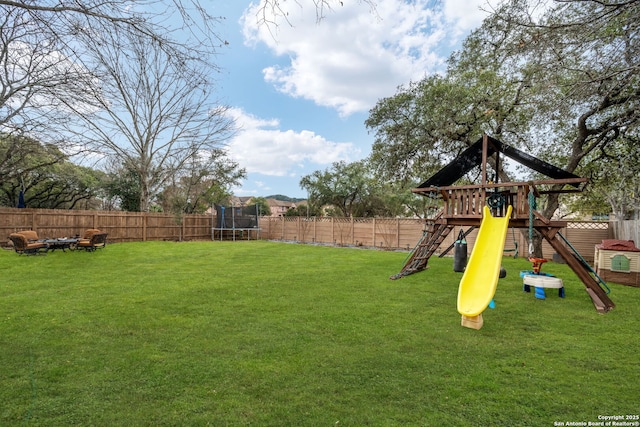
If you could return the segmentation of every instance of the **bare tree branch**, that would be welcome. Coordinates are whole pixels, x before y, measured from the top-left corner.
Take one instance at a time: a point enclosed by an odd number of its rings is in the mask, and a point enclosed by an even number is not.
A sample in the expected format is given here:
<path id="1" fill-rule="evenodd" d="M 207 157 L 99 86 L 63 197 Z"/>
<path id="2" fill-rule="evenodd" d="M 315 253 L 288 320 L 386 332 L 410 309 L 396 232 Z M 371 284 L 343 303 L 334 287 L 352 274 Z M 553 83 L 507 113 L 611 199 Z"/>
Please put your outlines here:
<path id="1" fill-rule="evenodd" d="M 293 25 L 289 18 L 289 13 L 286 6 L 294 3 L 300 8 L 314 6 L 316 13 L 316 21 L 320 22 L 337 7 L 343 7 L 345 2 L 354 0 L 310 0 L 306 4 L 300 0 L 261 0 L 255 11 L 256 21 L 259 26 L 263 25 L 267 27 L 273 36 L 273 29 L 277 29 L 282 21 L 291 27 Z M 357 0 L 358 3 L 363 3 L 369 6 L 372 12 L 376 13 L 376 2 L 373 0 Z"/>
<path id="2" fill-rule="evenodd" d="M 103 34 L 86 33 L 83 39 L 91 58 L 93 71 L 101 84 L 94 91 L 92 109 L 70 104 L 66 106 L 82 119 L 83 127 L 74 126 L 69 128 L 70 132 L 81 130 L 82 137 L 95 152 L 116 159 L 134 169 L 139 177 L 142 188 L 140 209 L 144 211 L 149 209 L 152 196 L 187 163 L 205 151 L 220 147 L 233 133 L 233 122 L 228 116 L 226 107 L 216 102 L 212 95 L 213 87 L 208 77 L 208 69 L 199 62 L 185 58 L 179 62 L 167 57 L 167 53 L 156 43 L 150 43 L 145 39 L 128 33 L 122 34 L 115 33 Z"/>

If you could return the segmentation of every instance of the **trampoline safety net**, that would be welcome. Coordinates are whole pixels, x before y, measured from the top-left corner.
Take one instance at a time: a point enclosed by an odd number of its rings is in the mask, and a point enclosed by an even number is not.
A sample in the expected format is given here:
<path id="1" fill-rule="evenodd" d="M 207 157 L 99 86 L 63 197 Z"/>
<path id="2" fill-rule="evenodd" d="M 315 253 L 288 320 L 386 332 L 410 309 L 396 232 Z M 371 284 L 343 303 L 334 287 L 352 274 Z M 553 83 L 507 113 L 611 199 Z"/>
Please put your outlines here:
<path id="1" fill-rule="evenodd" d="M 215 205 L 216 215 L 216 229 L 245 229 L 258 228 L 258 210 L 256 204 L 242 207 L 228 207 L 217 205 Z"/>

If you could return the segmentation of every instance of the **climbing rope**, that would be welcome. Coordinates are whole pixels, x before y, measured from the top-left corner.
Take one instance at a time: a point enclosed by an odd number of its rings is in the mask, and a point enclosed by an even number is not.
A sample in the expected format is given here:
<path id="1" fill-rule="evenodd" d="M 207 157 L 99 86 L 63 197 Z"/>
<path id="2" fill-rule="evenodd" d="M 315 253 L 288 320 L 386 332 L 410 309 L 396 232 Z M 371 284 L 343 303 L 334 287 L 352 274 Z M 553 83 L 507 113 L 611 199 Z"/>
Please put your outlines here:
<path id="1" fill-rule="evenodd" d="M 531 257 L 534 251 L 533 236 L 533 223 L 534 213 L 533 213 L 536 208 L 536 202 L 535 195 L 531 187 L 528 195 L 529 211 L 529 256 Z"/>

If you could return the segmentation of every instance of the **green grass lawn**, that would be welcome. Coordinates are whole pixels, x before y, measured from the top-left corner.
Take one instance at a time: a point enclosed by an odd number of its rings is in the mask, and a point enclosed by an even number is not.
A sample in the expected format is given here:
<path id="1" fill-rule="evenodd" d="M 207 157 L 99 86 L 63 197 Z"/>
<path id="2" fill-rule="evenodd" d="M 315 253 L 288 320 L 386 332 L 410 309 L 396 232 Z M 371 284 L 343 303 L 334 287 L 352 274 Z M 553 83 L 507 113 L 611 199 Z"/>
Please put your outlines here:
<path id="1" fill-rule="evenodd" d="M 536 300 L 532 293 L 523 293 L 519 271 L 532 268 L 525 259 L 504 258 L 508 276 L 500 281 L 495 298 L 497 308 L 484 312 L 484 326 L 480 331 L 461 327 L 455 301 L 461 273 L 452 272 L 452 258 L 432 258 L 429 270 L 392 282 L 388 277 L 400 270 L 407 253 L 298 245 L 260 241 L 242 242 L 153 242 L 114 244 L 96 253 L 56 251 L 45 256 L 20 256 L 10 251 L 0 251 L 0 425 L 7 426 L 245 426 L 549 426 L 569 422 L 597 422 L 599 416 L 640 414 L 640 289 L 610 284 L 616 308 L 606 315 L 597 314 L 580 281 L 565 265 L 547 263 L 542 269 L 565 279 L 566 299 L 559 299 L 555 290 L 547 290 L 547 300 Z"/>

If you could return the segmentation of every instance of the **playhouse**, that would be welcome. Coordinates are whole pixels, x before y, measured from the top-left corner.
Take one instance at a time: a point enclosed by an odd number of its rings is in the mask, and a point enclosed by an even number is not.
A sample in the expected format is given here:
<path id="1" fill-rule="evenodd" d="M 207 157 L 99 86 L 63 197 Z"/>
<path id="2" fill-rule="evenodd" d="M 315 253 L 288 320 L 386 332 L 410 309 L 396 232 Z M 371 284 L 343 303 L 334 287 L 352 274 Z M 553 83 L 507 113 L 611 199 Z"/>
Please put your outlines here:
<path id="1" fill-rule="evenodd" d="M 603 280 L 630 286 L 640 287 L 640 248 L 637 248 L 632 240 L 619 240 L 607 239 L 595 247 L 594 264 L 597 273 Z"/>

